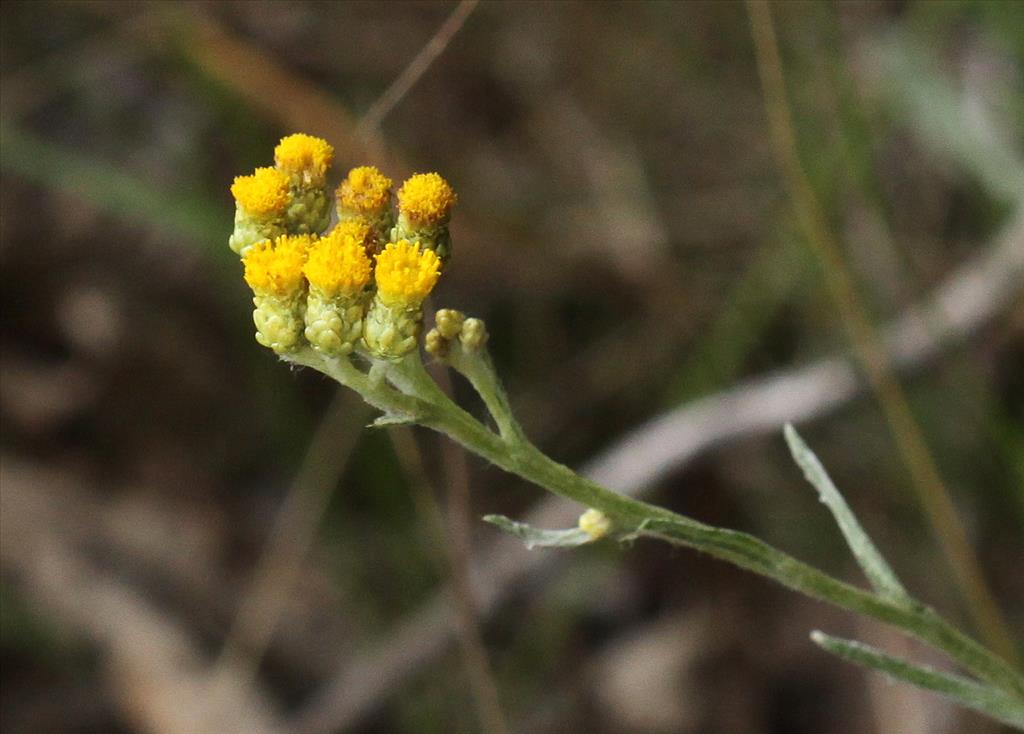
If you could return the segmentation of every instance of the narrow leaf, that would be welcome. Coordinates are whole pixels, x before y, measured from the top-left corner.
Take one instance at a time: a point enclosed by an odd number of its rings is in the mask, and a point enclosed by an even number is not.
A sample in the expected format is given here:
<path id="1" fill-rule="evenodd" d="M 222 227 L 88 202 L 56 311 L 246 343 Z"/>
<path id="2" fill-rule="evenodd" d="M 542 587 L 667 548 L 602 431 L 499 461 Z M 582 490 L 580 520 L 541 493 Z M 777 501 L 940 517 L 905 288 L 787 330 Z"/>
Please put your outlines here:
<path id="1" fill-rule="evenodd" d="M 819 460 L 790 424 L 785 424 L 784 435 L 794 460 L 802 470 L 806 478 L 818 492 L 820 500 L 831 511 L 855 558 L 876 591 L 883 596 L 900 603 L 910 603 L 910 598 L 895 574 L 862 527 Z"/>
<path id="2" fill-rule="evenodd" d="M 547 530 L 535 528 L 525 523 L 518 522 L 501 515 L 485 515 L 483 520 L 494 525 L 523 540 L 528 550 L 537 547 L 573 547 L 592 542 L 593 538 L 581 529 L 575 528 L 560 530 Z"/>
<path id="3" fill-rule="evenodd" d="M 375 419 L 368 427 L 373 428 L 380 428 L 392 426 L 398 426 L 414 424 L 416 420 L 414 416 L 404 413 L 390 412 L 386 412 Z"/>
<path id="4" fill-rule="evenodd" d="M 863 643 L 834 637 L 815 630 L 810 636 L 813 642 L 825 650 L 853 663 L 874 669 L 898 681 L 909 683 L 917 687 L 937 693 L 958 705 L 974 710 L 1006 724 L 1024 730 L 1024 701 L 1012 697 L 998 690 L 961 676 L 936 670 L 928 666 L 914 664 L 902 659 L 891 656 Z"/>

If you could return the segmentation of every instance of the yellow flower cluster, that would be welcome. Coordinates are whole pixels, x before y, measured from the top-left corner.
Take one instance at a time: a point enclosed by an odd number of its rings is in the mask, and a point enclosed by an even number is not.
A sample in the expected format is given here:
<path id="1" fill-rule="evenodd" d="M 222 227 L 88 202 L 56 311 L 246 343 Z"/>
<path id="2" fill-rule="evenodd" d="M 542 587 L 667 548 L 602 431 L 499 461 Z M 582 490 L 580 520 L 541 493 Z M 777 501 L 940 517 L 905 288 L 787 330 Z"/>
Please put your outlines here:
<path id="1" fill-rule="evenodd" d="M 301 176 L 310 181 L 322 181 L 333 160 L 334 148 L 323 139 L 301 133 L 296 133 L 283 138 L 274 150 L 275 163 L 278 169 L 292 176 Z"/>
<path id="2" fill-rule="evenodd" d="M 294 296 L 302 290 L 304 284 L 303 270 L 313 238 L 308 235 L 283 235 L 272 241 L 266 240 L 255 245 L 248 250 L 243 258 L 245 280 L 256 294 L 286 298 Z"/>
<path id="3" fill-rule="evenodd" d="M 392 307 L 399 306 L 410 308 L 418 307 L 434 287 L 440 276 L 441 261 L 433 250 L 421 249 L 419 243 L 411 243 L 406 240 L 402 240 L 396 243 L 389 243 L 377 258 L 375 276 L 379 297 L 384 304 Z"/>
<path id="4" fill-rule="evenodd" d="M 303 271 L 310 284 L 321 290 L 328 298 L 342 294 L 353 296 L 361 292 L 369 280 L 371 272 L 371 263 L 366 251 L 366 243 L 370 233 L 370 226 L 357 220 L 340 223 L 329 234 L 313 243 Z"/>
<path id="5" fill-rule="evenodd" d="M 451 210 L 457 200 L 457 196 L 447 182 L 438 173 L 414 174 L 406 181 L 398 192 L 399 212 L 413 221 L 434 224 L 446 220 L 450 215 Z"/>
<path id="6" fill-rule="evenodd" d="M 361 166 L 351 170 L 345 180 L 343 180 L 337 191 L 338 204 L 342 209 L 367 215 L 374 215 L 387 207 L 390 202 L 392 180 L 383 175 L 375 166 Z"/>
<path id="7" fill-rule="evenodd" d="M 256 217 L 266 217 L 279 215 L 283 213 L 289 202 L 289 184 L 287 176 L 274 168 L 262 167 L 256 169 L 254 174 L 236 177 L 231 187 L 231 193 L 240 207 L 249 214 Z"/>
<path id="8" fill-rule="evenodd" d="M 392 181 L 374 166 L 352 168 L 336 191 L 338 223 L 328 234 L 330 207 L 325 178 L 333 157 L 333 148 L 323 139 L 299 133 L 284 137 L 274 150 L 275 168 L 258 168 L 254 174 L 236 178 L 231 188 L 238 204 L 229 246 L 242 256 L 245 280 L 253 290 L 257 341 L 283 355 L 307 347 L 332 357 L 343 357 L 358 349 L 377 359 L 398 360 L 416 348 L 421 331 L 422 303 L 437 283 L 452 246 L 447 224 L 457 195 L 438 173 L 415 174 L 400 188 L 397 219 L 392 208 Z"/>

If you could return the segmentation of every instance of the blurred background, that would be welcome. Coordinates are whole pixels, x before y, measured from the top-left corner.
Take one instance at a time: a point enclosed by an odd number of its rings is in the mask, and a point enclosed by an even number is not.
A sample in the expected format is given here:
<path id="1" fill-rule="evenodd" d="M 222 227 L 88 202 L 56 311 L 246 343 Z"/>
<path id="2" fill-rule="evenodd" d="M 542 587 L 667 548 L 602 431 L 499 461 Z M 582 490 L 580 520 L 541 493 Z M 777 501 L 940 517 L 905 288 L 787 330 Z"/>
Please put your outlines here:
<path id="1" fill-rule="evenodd" d="M 863 583 L 830 518 L 787 455 L 780 426 L 795 421 L 910 589 L 979 636 L 917 499 L 920 488 L 878 398 L 853 369 L 852 348 L 819 237 L 838 245 L 841 269 L 904 388 L 928 452 L 956 505 L 1009 631 L 1021 640 L 1024 613 L 1024 2 L 796 2 L 771 6 L 797 152 L 810 187 L 794 199 L 769 125 L 755 44 L 747 6 L 728 2 L 9 2 L 3 3 L 0 56 L 2 531 L 0 535 L 0 727 L 6 732 L 192 732 L 779 733 L 994 732 L 998 726 L 828 657 L 806 638 L 816 627 L 942 666 L 942 660 L 886 629 L 804 599 L 720 562 L 649 541 L 530 553 L 478 518 L 492 511 L 558 528 L 580 512 L 417 429 L 364 430 L 371 411 L 318 375 L 289 369 L 252 339 L 250 296 L 227 242 L 233 215 L 231 177 L 270 163 L 278 137 L 297 130 L 326 137 L 338 150 L 334 184 L 350 166 L 375 163 L 398 182 L 415 171 L 439 170 L 460 193 L 452 228 L 456 254 L 433 299 L 487 319 L 493 355 L 526 430 L 547 453 L 607 483 L 711 523 L 747 530 L 842 578 Z M 823 228 L 808 234 L 798 213 L 820 207 Z M 453 392 L 479 414 L 469 389 L 455 381 Z"/>

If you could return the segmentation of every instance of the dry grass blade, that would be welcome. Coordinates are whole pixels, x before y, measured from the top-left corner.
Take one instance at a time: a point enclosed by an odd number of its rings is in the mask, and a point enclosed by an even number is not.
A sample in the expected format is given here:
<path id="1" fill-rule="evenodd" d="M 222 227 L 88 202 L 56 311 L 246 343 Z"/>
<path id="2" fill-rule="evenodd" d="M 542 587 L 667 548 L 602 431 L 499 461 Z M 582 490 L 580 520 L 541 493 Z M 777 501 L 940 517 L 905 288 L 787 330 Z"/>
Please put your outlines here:
<path id="1" fill-rule="evenodd" d="M 269 705 L 270 697 L 232 669 L 224 669 L 216 695 L 212 690 L 213 676 L 199 643 L 188 632 L 184 623 L 150 602 L 142 591 L 127 584 L 84 555 L 79 498 L 82 490 L 61 474 L 4 457 L 0 474 L 0 558 L 5 569 L 18 578 L 20 591 L 43 613 L 94 643 L 102 654 L 107 676 L 127 720 L 140 730 L 162 734 L 285 734 L 288 729 Z"/>
<path id="2" fill-rule="evenodd" d="M 469 484 L 468 467 L 461 449 L 455 446 L 461 457 L 445 453 L 444 460 L 446 479 L 449 489 L 449 516 L 447 524 L 430 485 L 420 449 L 410 429 L 395 427 L 389 432 L 396 455 L 407 478 L 420 515 L 428 519 L 438 547 L 444 550 L 436 558 L 442 574 L 449 577 L 452 603 L 456 616 L 456 629 L 462 651 L 463 660 L 482 728 L 490 734 L 506 734 L 507 726 L 495 678 L 479 628 L 479 609 L 472 589 L 469 541 L 469 529 L 463 516 L 468 508 Z M 444 446 L 454 446 L 449 442 L 444 442 Z"/>
<path id="3" fill-rule="evenodd" d="M 356 123 L 349 111 L 318 85 L 290 71 L 274 58 L 223 28 L 207 14 L 193 8 L 191 13 L 182 17 L 183 50 L 201 69 L 245 98 L 248 103 L 285 128 L 320 136 L 332 142 L 339 160 L 360 160 L 368 158 L 384 169 L 399 167 L 377 135 L 360 135 L 356 133 Z"/>
<path id="4" fill-rule="evenodd" d="M 479 0 L 462 0 L 434 35 L 386 90 L 371 106 L 359 121 L 357 130 L 361 136 L 373 135 L 379 127 L 384 118 L 391 112 L 443 52 L 479 3 Z"/>
<path id="5" fill-rule="evenodd" d="M 369 414 L 369 409 L 345 392 L 339 391 L 326 411 L 309 444 L 306 455 L 277 515 L 249 588 L 241 600 L 235 619 L 226 637 L 216 668 L 215 683 L 227 682 L 223 676 L 253 678 L 287 602 L 291 588 L 300 566 L 311 546 L 333 491 L 337 485 Z"/>

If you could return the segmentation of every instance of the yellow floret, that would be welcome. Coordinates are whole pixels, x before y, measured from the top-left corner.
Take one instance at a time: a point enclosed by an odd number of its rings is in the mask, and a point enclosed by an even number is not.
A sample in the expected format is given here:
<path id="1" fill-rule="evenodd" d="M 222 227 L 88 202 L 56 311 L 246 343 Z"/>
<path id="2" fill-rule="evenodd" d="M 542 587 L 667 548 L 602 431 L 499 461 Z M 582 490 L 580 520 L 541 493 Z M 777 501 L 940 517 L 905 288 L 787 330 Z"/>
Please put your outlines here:
<path id="1" fill-rule="evenodd" d="M 458 198 L 448 183 L 438 173 L 414 174 L 405 181 L 398 194 L 400 212 L 411 220 L 428 223 L 437 223 L 447 218 Z"/>
<path id="2" fill-rule="evenodd" d="M 350 219 L 338 223 L 331 233 L 353 238 L 365 248 L 367 248 L 367 253 L 373 241 L 373 229 L 369 223 L 361 219 Z"/>
<path id="3" fill-rule="evenodd" d="M 302 289 L 304 282 L 303 269 L 313 238 L 309 235 L 283 235 L 272 241 L 266 240 L 255 245 L 247 251 L 243 259 L 245 280 L 256 293 L 284 298 L 296 295 Z"/>
<path id="4" fill-rule="evenodd" d="M 274 168 L 263 167 L 256 169 L 252 175 L 236 177 L 231 188 L 231 193 L 244 211 L 252 216 L 263 217 L 282 213 L 288 205 L 289 191 L 287 176 Z"/>
<path id="5" fill-rule="evenodd" d="M 330 298 L 340 294 L 357 295 L 363 288 L 370 278 L 371 264 L 365 248 L 365 240 L 369 227 L 359 222 L 354 222 L 354 226 L 339 225 L 326 236 L 316 241 L 310 249 L 304 272 L 311 285 L 316 286 Z"/>
<path id="6" fill-rule="evenodd" d="M 333 160 L 334 151 L 332 146 L 322 139 L 301 133 L 296 133 L 283 138 L 275 149 L 275 163 L 280 170 L 292 175 L 304 175 L 312 179 L 322 180 Z"/>
<path id="7" fill-rule="evenodd" d="M 381 173 L 375 166 L 361 166 L 351 170 L 338 188 L 337 195 L 340 204 L 344 209 L 362 214 L 375 214 L 387 207 L 390 199 L 390 190 L 393 182 Z"/>
<path id="8" fill-rule="evenodd" d="M 378 256 L 375 271 L 375 276 L 379 297 L 386 305 L 416 307 L 422 302 L 434 287 L 440 275 L 440 260 L 434 251 L 420 248 L 419 243 L 412 244 L 406 240 L 388 244 Z"/>

